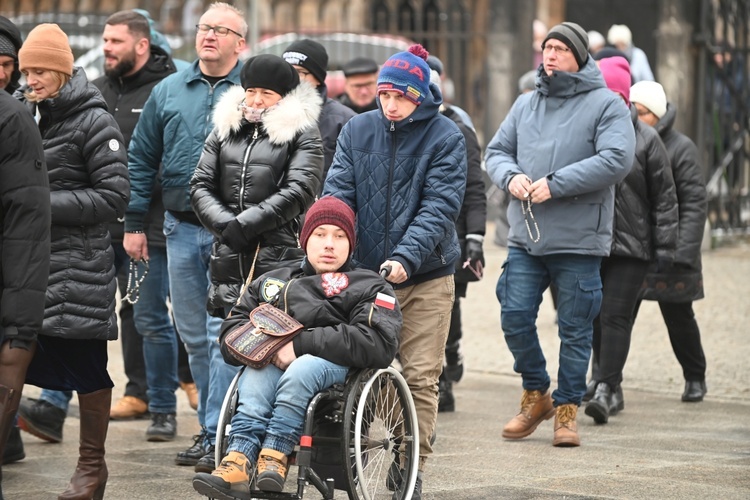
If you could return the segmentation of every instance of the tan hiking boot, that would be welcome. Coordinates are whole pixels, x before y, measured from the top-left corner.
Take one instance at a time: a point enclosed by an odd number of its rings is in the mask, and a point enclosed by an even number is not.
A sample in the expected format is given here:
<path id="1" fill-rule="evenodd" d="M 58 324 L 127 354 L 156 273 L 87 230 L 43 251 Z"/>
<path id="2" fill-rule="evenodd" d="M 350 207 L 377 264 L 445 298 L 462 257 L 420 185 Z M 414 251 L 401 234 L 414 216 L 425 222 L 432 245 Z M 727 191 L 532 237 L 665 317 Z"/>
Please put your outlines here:
<path id="1" fill-rule="evenodd" d="M 261 450 L 258 460 L 256 484 L 258 488 L 263 491 L 276 492 L 282 492 L 287 474 L 287 465 L 288 457 L 282 453 L 272 449 L 265 448 Z"/>
<path id="2" fill-rule="evenodd" d="M 186 393 L 190 407 L 194 410 L 197 410 L 199 401 L 199 396 L 196 384 L 192 383 L 180 382 L 179 384 L 182 390 Z"/>
<path id="3" fill-rule="evenodd" d="M 196 474 L 193 479 L 193 486 L 196 491 L 209 497 L 219 496 L 215 493 L 217 492 L 231 497 L 233 493 L 249 493 L 253 468 L 252 464 L 243 453 L 232 451 L 222 460 L 218 468 L 209 474 L 204 472 Z"/>
<path id="4" fill-rule="evenodd" d="M 557 406 L 555 416 L 553 446 L 566 447 L 580 446 L 580 438 L 577 429 L 576 419 L 578 406 L 574 404 L 565 404 Z"/>
<path id="5" fill-rule="evenodd" d="M 148 406 L 146 402 L 136 397 L 126 395 L 119 399 L 115 404 L 111 406 L 110 413 L 110 419 L 115 420 L 140 418 L 146 416 L 148 410 Z"/>
<path id="6" fill-rule="evenodd" d="M 543 420 L 548 420 L 554 415 L 555 411 L 549 391 L 545 392 L 524 390 L 521 399 L 521 408 L 519 413 L 505 425 L 502 432 L 502 436 L 507 439 L 521 439 L 531 434 Z"/>

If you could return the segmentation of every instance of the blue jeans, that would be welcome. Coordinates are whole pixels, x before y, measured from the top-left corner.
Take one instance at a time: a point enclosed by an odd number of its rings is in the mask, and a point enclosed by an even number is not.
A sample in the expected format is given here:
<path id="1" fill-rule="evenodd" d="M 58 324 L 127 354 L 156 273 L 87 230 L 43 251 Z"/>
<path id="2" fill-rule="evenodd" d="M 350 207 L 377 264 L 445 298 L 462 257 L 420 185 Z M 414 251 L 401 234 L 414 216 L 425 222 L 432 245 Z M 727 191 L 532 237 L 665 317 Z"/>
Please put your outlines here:
<path id="1" fill-rule="evenodd" d="M 219 415 L 224 396 L 237 370 L 224 362 L 218 342 L 222 319 L 210 316 L 207 311 L 207 303 L 209 284 L 209 265 L 213 235 L 203 227 L 181 221 L 166 211 L 164 223 L 164 232 L 167 242 L 168 267 L 171 301 L 177 330 L 187 350 L 191 372 L 199 392 L 198 420 L 201 426 L 206 429 L 208 442 L 214 445 Z"/>
<path id="2" fill-rule="evenodd" d="M 149 411 L 153 413 L 176 413 L 176 399 L 175 392 L 178 386 L 177 369 L 177 339 L 167 302 L 169 294 L 169 280 L 167 254 L 166 249 L 149 246 L 149 271 L 140 288 L 140 298 L 133 306 L 136 329 L 143 339 L 143 351 L 148 389 Z"/>
<path id="3" fill-rule="evenodd" d="M 501 306 L 501 322 L 506 342 L 515 359 L 514 370 L 522 375 L 524 389 L 546 391 L 550 385 L 550 378 L 546 369 L 546 361 L 540 345 L 536 325 L 536 321 L 543 293 L 552 282 L 557 288 L 558 323 L 560 344 L 558 379 L 558 387 L 552 394 L 555 406 L 571 403 L 579 406 L 586 389 L 586 377 L 592 345 L 593 321 L 599 312 L 602 300 L 602 285 L 600 275 L 601 257 L 575 254 L 558 254 L 543 256 L 534 256 L 517 247 L 510 247 L 497 286 L 496 293 Z"/>
<path id="4" fill-rule="evenodd" d="M 285 372 L 270 364 L 261 369 L 246 368 L 241 375 L 238 386 L 239 397 L 237 411 L 232 418 L 228 451 L 239 451 L 251 460 L 256 461 L 261 448 L 269 448 L 289 455 L 299 440 L 302 433 L 306 409 L 311 398 L 318 392 L 338 383 L 344 383 L 348 369 L 321 358 L 310 355 L 303 355 L 292 362 Z"/>

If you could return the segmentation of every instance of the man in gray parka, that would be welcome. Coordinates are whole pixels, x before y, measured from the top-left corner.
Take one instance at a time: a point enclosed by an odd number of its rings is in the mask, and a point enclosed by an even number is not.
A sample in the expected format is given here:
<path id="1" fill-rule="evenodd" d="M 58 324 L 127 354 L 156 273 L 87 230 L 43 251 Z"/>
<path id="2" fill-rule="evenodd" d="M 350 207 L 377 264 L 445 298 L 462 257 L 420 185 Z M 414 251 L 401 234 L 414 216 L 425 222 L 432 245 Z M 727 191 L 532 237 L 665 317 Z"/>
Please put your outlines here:
<path id="1" fill-rule="evenodd" d="M 543 42 L 543 64 L 537 69 L 537 89 L 519 97 L 487 147 L 486 168 L 494 183 L 510 194 L 508 254 L 496 291 L 501 307 L 501 321 L 506 342 L 515 359 L 514 370 L 522 375 L 523 389 L 520 412 L 503 428 L 503 437 L 516 440 L 530 435 L 542 421 L 555 416 L 553 446 L 580 446 L 575 415 L 586 388 L 586 376 L 591 350 L 593 321 L 601 306 L 602 286 L 599 271 L 601 258 L 609 254 L 612 236 L 614 200 L 613 186 L 627 175 L 634 157 L 635 135 L 628 111 L 617 95 L 609 91 L 597 66 L 588 53 L 588 38 L 585 30 L 575 23 L 565 22 L 552 28 Z M 535 324 L 543 293 L 551 283 L 557 287 L 559 336 L 561 341 L 557 390 L 549 394 L 550 381 Z"/>

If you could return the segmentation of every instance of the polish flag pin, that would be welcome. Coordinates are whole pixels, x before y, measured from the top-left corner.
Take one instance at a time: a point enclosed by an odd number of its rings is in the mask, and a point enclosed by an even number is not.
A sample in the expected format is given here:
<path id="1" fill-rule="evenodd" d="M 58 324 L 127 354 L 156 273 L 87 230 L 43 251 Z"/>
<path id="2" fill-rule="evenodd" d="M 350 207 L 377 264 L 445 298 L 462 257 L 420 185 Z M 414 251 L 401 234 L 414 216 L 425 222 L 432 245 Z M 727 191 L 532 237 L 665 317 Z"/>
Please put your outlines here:
<path id="1" fill-rule="evenodd" d="M 392 310 L 395 308 L 396 299 L 395 298 L 382 293 L 378 293 L 375 300 L 375 305 L 381 307 Z"/>

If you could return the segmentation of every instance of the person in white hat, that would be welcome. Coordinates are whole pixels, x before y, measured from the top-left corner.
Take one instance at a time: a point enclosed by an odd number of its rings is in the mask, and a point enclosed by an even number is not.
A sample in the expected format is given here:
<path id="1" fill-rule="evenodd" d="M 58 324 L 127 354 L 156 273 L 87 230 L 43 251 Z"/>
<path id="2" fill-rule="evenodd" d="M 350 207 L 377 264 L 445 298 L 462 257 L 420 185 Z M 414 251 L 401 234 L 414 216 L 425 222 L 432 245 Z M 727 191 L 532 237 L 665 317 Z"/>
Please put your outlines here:
<path id="1" fill-rule="evenodd" d="M 706 188 L 698 150 L 692 140 L 675 129 L 676 110 L 667 100 L 663 87 L 658 82 L 639 82 L 631 87 L 630 98 L 637 108 L 639 119 L 655 128 L 660 135 L 669 155 L 678 197 L 679 211 L 679 233 L 673 265 L 665 272 L 648 274 L 643 299 L 657 301 L 666 324 L 673 350 L 683 370 L 683 375 L 686 381 L 682 402 L 701 402 L 707 391 L 705 379 L 706 360 L 702 346 L 699 329 L 691 303 L 704 297 L 701 258 L 701 245 L 707 214 Z"/>

